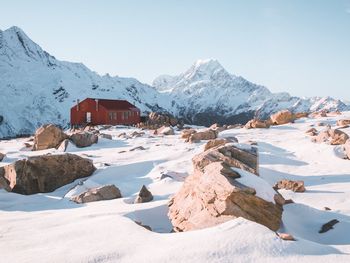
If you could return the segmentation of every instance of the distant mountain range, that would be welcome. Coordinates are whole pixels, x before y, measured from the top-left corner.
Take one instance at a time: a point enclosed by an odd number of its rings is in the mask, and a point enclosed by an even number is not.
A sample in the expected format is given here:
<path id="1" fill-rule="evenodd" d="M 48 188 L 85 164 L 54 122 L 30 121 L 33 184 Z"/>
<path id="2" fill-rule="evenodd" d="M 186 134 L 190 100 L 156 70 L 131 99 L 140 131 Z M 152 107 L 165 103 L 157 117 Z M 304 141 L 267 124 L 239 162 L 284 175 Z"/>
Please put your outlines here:
<path id="1" fill-rule="evenodd" d="M 243 78 L 230 74 L 215 60 L 199 60 L 187 71 L 177 76 L 160 76 L 153 82 L 153 86 L 141 83 L 133 78 L 114 77 L 107 75 L 101 76 L 89 69 L 81 63 L 73 63 L 58 60 L 35 43 L 18 27 L 12 27 L 4 31 L 0 31 L 0 137 L 4 137 L 31 133 L 41 124 L 51 122 L 65 127 L 68 125 L 70 108 L 75 104 L 77 99 L 81 100 L 88 97 L 119 99 L 125 99 L 136 105 L 145 113 L 152 111 L 166 111 L 184 119 L 190 123 L 208 125 L 215 122 L 226 123 L 244 122 L 255 115 L 264 117 L 275 111 L 286 108 L 296 111 L 311 111 L 323 109 L 336 110 L 350 110 L 350 106 L 346 103 L 329 97 L 323 98 L 304 98 L 292 97 L 286 93 L 272 93 L 265 87 L 251 83 Z"/>

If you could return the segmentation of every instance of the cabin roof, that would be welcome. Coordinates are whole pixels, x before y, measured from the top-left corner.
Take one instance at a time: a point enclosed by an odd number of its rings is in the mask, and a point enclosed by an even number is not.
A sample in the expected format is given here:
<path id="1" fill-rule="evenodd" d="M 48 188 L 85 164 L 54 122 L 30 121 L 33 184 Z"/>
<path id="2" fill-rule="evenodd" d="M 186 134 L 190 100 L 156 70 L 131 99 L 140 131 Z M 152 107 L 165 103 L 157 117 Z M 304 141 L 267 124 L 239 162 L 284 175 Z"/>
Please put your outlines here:
<path id="1" fill-rule="evenodd" d="M 87 99 L 98 100 L 99 105 L 100 105 L 107 109 L 108 110 L 126 110 L 137 109 L 137 107 L 125 100 L 117 100 L 107 99 L 93 98 L 89 98 Z"/>

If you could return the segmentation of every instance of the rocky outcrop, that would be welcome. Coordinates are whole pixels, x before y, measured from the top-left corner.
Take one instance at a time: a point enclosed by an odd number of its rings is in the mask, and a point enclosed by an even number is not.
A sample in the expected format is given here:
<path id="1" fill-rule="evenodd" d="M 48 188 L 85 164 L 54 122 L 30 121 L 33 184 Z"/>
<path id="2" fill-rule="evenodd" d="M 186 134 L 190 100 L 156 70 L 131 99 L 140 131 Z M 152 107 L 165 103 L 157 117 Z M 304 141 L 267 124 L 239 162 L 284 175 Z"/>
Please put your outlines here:
<path id="1" fill-rule="evenodd" d="M 149 202 L 153 200 L 153 196 L 151 192 L 147 189 L 145 185 L 143 185 L 139 193 L 134 202 L 135 203 L 142 203 Z"/>
<path id="2" fill-rule="evenodd" d="M 219 146 L 224 145 L 228 143 L 236 143 L 238 142 L 237 138 L 233 137 L 228 137 L 230 138 L 220 138 L 208 141 L 205 146 L 204 151 L 206 151 L 212 148 Z"/>
<path id="3" fill-rule="evenodd" d="M 51 155 L 46 155 L 31 157 L 27 159 L 19 160 L 14 163 L 4 167 L 4 173 L 3 177 L 5 178 L 10 191 L 26 195 L 30 194 L 50 192 L 79 178 L 90 176 L 96 169 L 91 160 L 72 154 Z"/>
<path id="4" fill-rule="evenodd" d="M 216 139 L 218 135 L 218 132 L 214 130 L 209 129 L 207 130 L 198 132 L 191 134 L 188 140 L 190 143 L 194 143 L 199 142 L 202 140 L 209 140 Z"/>
<path id="5" fill-rule="evenodd" d="M 346 126 L 350 125 L 350 119 L 341 119 L 343 120 L 338 120 L 336 124 L 338 126 Z"/>
<path id="6" fill-rule="evenodd" d="M 70 136 L 70 140 L 79 148 L 91 146 L 93 144 L 97 143 L 98 141 L 98 136 L 95 134 L 89 132 L 83 131 L 84 132 L 79 132 L 75 133 Z"/>
<path id="7" fill-rule="evenodd" d="M 337 129 L 331 129 L 329 128 L 321 132 L 315 137 L 314 137 L 312 141 L 318 143 L 322 143 L 324 142 L 329 143 L 332 145 L 340 145 L 345 144 L 349 137 L 346 133 Z"/>
<path id="8" fill-rule="evenodd" d="M 313 128 L 311 128 L 305 132 L 306 134 L 307 135 L 312 136 L 316 136 L 318 133 L 317 129 Z"/>
<path id="9" fill-rule="evenodd" d="M 282 180 L 278 182 L 277 182 L 274 187 L 277 191 L 277 189 L 282 189 L 291 190 L 294 192 L 305 192 L 304 182 L 302 181 L 283 180 Z"/>
<path id="10" fill-rule="evenodd" d="M 215 162 L 223 162 L 232 167 L 235 167 L 249 172 L 257 175 L 259 174 L 258 169 L 258 155 L 257 148 L 253 146 L 247 145 L 244 150 L 233 145 L 225 145 L 210 149 L 200 154 L 195 156 L 192 160 L 195 169 L 202 170 L 209 164 Z"/>
<path id="11" fill-rule="evenodd" d="M 281 223 L 282 207 L 279 205 L 256 196 L 256 190 L 252 188 L 239 183 L 236 179 L 242 175 L 232 170 L 229 165 L 222 162 L 213 162 L 200 169 L 196 165 L 193 174 L 187 177 L 181 189 L 169 202 L 169 211 L 168 215 L 171 221 L 175 231 L 179 232 L 200 229 L 213 226 L 240 217 L 262 224 L 274 231 L 278 230 Z M 263 179 L 256 177 L 257 181 Z"/>
<path id="12" fill-rule="evenodd" d="M 105 185 L 103 186 L 89 189 L 89 190 L 71 198 L 71 200 L 75 202 L 80 204 L 83 203 L 99 201 L 106 200 L 110 200 L 120 198 L 122 197 L 119 189 L 114 185 Z"/>
<path id="13" fill-rule="evenodd" d="M 181 134 L 181 138 L 184 139 L 189 139 L 189 137 L 193 134 L 197 132 L 195 129 L 184 129 Z"/>
<path id="14" fill-rule="evenodd" d="M 289 123 L 294 121 L 295 120 L 295 116 L 288 110 L 282 110 L 270 116 L 271 121 L 273 125 L 281 125 Z"/>
<path id="15" fill-rule="evenodd" d="M 247 129 L 264 128 L 268 128 L 270 127 L 270 123 L 269 121 L 265 121 L 257 119 L 253 119 L 249 121 L 248 121 L 244 127 Z"/>
<path id="16" fill-rule="evenodd" d="M 62 141 L 68 138 L 68 137 L 61 129 L 56 126 L 52 124 L 46 124 L 37 129 L 35 133 L 34 140 L 33 150 L 35 151 L 39 150 L 43 150 L 51 148 L 56 148 L 60 145 Z"/>

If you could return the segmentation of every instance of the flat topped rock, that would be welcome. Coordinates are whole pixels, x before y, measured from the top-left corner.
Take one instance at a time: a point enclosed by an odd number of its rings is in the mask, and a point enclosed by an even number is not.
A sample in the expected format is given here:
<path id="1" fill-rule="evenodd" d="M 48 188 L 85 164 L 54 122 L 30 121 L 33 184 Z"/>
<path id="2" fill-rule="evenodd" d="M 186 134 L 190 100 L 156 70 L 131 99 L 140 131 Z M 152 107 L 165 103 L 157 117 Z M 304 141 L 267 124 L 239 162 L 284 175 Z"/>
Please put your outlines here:
<path id="1" fill-rule="evenodd" d="M 122 197 L 119 189 L 114 185 L 105 185 L 103 186 L 89 189 L 89 190 L 82 193 L 77 196 L 72 197 L 71 200 L 77 203 L 83 203 L 99 201 L 106 200 L 110 200 Z"/>

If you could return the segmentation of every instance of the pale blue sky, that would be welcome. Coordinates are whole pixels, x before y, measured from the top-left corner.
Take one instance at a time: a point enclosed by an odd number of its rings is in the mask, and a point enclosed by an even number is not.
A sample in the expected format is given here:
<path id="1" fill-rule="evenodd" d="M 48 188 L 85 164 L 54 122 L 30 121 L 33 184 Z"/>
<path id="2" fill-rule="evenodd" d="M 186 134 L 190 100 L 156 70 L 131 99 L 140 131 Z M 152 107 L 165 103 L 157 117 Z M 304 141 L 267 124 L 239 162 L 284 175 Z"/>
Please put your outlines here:
<path id="1" fill-rule="evenodd" d="M 32 39 L 51 54 L 62 60 L 81 62 L 101 74 L 108 73 L 114 75 L 135 77 L 143 82 L 149 83 L 160 74 L 177 74 L 186 70 L 196 59 L 215 58 L 231 73 L 245 77 L 249 80 L 266 86 L 274 92 L 285 91 L 298 96 L 327 95 L 350 100 L 350 0 L 243 0 L 239 1 L 229 0 L 176 0 L 127 0 L 123 1 L 113 0 L 62 0 L 58 1 L 38 0 L 9 0 L 0 2 L 0 29 L 4 30 L 13 25 L 21 27 Z"/>

